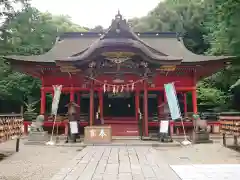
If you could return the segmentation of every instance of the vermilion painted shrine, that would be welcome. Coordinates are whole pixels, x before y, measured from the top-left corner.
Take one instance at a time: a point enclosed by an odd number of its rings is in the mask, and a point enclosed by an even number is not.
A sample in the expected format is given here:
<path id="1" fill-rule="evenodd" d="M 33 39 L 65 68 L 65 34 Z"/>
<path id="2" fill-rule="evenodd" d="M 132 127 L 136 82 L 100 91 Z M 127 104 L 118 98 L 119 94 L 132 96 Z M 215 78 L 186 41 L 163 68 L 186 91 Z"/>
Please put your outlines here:
<path id="1" fill-rule="evenodd" d="M 180 103 L 180 108 L 185 117 L 189 111 L 197 113 L 197 104 L 196 83 L 201 79 L 211 75 L 225 66 L 231 59 L 231 57 L 221 56 L 211 56 L 197 55 L 189 51 L 184 45 L 181 38 L 178 34 L 169 32 L 165 33 L 149 32 L 140 33 L 132 31 L 124 18 L 118 13 L 107 31 L 98 33 L 92 32 L 73 32 L 65 33 L 57 38 L 56 42 L 52 49 L 43 55 L 33 56 L 10 56 L 4 57 L 10 62 L 12 67 L 19 71 L 41 79 L 42 83 L 41 94 L 41 113 L 47 116 L 46 107 L 46 93 L 54 94 L 52 85 L 63 85 L 62 92 L 69 95 L 69 99 L 61 104 L 60 100 L 59 114 L 66 113 L 64 107 L 69 101 L 75 102 L 80 106 L 79 113 L 80 126 L 93 125 L 97 114 L 104 120 L 104 124 L 108 124 L 112 126 L 113 135 L 122 136 L 137 136 L 139 133 L 139 112 L 143 113 L 143 122 L 142 124 L 144 136 L 149 136 L 149 130 L 153 127 L 158 127 L 159 123 L 158 119 L 164 116 L 164 109 L 161 105 L 165 100 L 164 89 L 163 87 L 165 83 L 174 82 Z M 189 110 L 186 101 L 186 93 L 191 91 L 192 97 L 192 110 Z M 52 123 L 46 119 L 46 124 Z"/>

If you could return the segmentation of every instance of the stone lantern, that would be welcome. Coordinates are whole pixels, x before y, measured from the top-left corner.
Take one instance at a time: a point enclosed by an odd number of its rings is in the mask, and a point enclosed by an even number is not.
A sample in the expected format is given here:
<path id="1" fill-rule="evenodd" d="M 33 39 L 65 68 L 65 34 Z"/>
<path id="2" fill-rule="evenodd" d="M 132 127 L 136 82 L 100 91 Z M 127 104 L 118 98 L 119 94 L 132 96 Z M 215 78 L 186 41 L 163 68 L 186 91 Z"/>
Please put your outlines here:
<path id="1" fill-rule="evenodd" d="M 79 134 L 79 111 L 77 110 L 81 107 L 79 105 L 73 102 L 71 102 L 65 106 L 68 107 L 68 134 L 66 143 L 67 143 L 69 139 L 74 142 L 76 142 L 76 139 Z"/>

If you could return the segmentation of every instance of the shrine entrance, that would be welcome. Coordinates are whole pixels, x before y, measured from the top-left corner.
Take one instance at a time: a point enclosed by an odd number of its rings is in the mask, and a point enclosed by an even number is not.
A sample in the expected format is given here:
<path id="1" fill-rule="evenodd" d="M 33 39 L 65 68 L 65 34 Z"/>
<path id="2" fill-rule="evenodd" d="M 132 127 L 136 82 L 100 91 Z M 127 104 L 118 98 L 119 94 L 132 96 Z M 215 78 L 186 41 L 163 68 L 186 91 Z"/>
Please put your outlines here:
<path id="1" fill-rule="evenodd" d="M 134 94 L 132 93 L 120 93 L 116 94 L 110 93 L 106 93 L 104 96 L 104 102 L 103 113 L 104 117 L 109 118 L 121 118 L 119 119 L 124 118 L 135 119 L 135 109 Z"/>
<path id="2" fill-rule="evenodd" d="M 125 92 L 123 93 L 118 93 L 116 94 L 112 93 L 108 93 L 104 94 L 103 101 L 103 110 L 104 124 L 108 124 L 111 125 L 112 129 L 113 136 L 138 136 L 139 134 L 138 125 L 138 121 L 136 118 L 135 92 Z"/>

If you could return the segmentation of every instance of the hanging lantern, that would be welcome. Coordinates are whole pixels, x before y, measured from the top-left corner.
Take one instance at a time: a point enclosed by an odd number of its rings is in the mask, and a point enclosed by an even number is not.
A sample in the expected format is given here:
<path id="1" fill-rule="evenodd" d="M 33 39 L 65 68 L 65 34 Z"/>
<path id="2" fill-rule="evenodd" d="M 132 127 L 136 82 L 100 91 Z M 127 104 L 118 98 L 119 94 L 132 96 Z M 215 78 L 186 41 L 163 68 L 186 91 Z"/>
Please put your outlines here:
<path id="1" fill-rule="evenodd" d="M 129 85 L 126 85 L 126 90 L 128 93 L 129 89 Z"/>
<path id="2" fill-rule="evenodd" d="M 119 91 L 119 86 L 117 86 L 116 89 L 116 93 L 120 92 Z"/>
<path id="3" fill-rule="evenodd" d="M 133 92 L 134 88 L 134 83 L 132 83 L 131 89 Z"/>
<path id="4" fill-rule="evenodd" d="M 113 92 L 115 95 L 116 91 L 116 86 L 114 84 L 113 88 Z"/>
<path id="5" fill-rule="evenodd" d="M 104 94 L 106 91 L 106 84 L 104 84 L 103 88 Z"/>
<path id="6" fill-rule="evenodd" d="M 111 89 L 111 88 L 108 84 L 107 86 L 107 91 L 108 93 Z"/>
<path id="7" fill-rule="evenodd" d="M 121 91 L 119 92 L 123 92 L 124 88 L 123 84 L 121 87 Z"/>

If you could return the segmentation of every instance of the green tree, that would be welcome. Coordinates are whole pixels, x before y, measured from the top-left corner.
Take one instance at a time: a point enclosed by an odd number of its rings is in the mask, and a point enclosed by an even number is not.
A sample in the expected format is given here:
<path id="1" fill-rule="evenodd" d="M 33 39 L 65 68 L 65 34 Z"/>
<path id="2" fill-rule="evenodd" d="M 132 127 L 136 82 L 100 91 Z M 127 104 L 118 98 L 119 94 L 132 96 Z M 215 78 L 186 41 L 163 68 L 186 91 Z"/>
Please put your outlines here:
<path id="1" fill-rule="evenodd" d="M 199 54 L 211 54 L 238 55 L 240 37 L 239 28 L 240 22 L 237 21 L 239 16 L 240 8 L 239 2 L 232 0 L 203 0 L 165 0 L 164 2 L 160 2 L 148 15 L 142 18 L 134 18 L 129 21 L 135 31 L 155 31 L 162 32 L 167 31 L 180 32 L 183 36 L 183 40 L 187 48 L 193 52 Z M 231 94 L 229 91 L 229 87 L 239 78 L 240 72 L 240 68 L 235 66 L 230 66 L 202 81 L 198 85 L 199 103 L 205 105 L 211 105 L 220 106 L 223 104 L 229 105 Z"/>
<path id="2" fill-rule="evenodd" d="M 183 39 L 185 44 L 187 48 L 194 52 L 198 54 L 202 54 L 207 50 L 208 46 L 205 42 L 203 37 L 206 34 L 205 29 L 203 22 L 205 18 L 206 13 L 205 12 L 205 5 L 203 1 L 199 0 L 168 0 L 159 3 L 156 8 L 155 8 L 146 16 L 142 18 L 136 18 L 129 20 L 129 22 L 135 31 L 140 31 L 138 32 L 146 31 L 165 32 L 169 31 L 181 33 L 184 37 Z"/>
<path id="3" fill-rule="evenodd" d="M 205 22 L 205 26 L 209 32 L 205 39 L 209 42 L 210 46 L 208 50 L 208 54 L 218 55 L 222 54 L 227 55 L 233 55 L 238 57 L 240 56 L 240 52 L 239 48 L 240 44 L 240 31 L 239 33 L 240 25 L 239 19 L 240 17 L 240 1 L 230 0 L 213 0 L 209 1 L 206 1 L 210 10 L 207 18 Z M 240 90 L 238 87 L 240 84 L 240 71 L 239 60 L 236 60 L 232 65 L 218 73 L 210 78 L 211 84 L 212 82 L 216 88 L 222 89 L 229 94 L 232 94 L 228 91 L 230 87 L 231 88 L 236 88 L 234 92 L 234 98 L 239 96 Z M 235 103 L 235 104 L 236 109 L 239 105 L 239 103 Z M 234 99 L 235 102 L 237 101 Z"/>
<path id="4" fill-rule="evenodd" d="M 0 54 L 3 55 L 13 54 L 22 55 L 35 55 L 42 54 L 51 49 L 56 40 L 56 37 L 60 34 L 67 31 L 86 31 L 81 27 L 71 22 L 71 19 L 67 16 L 54 16 L 49 13 L 40 13 L 37 9 L 29 7 L 23 11 L 18 13 L 18 15 L 10 21 L 7 25 L 5 23 L 5 31 L 7 32 L 4 36 L 5 41 L 0 41 L 0 47 L 1 45 Z M 0 62 L 0 100 L 14 100 L 20 103 L 30 98 L 33 99 L 39 99 L 40 86 L 40 82 L 39 80 L 22 73 L 12 71 L 7 63 L 1 57 Z"/>

